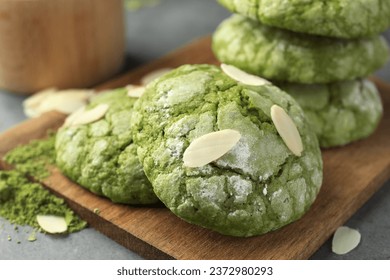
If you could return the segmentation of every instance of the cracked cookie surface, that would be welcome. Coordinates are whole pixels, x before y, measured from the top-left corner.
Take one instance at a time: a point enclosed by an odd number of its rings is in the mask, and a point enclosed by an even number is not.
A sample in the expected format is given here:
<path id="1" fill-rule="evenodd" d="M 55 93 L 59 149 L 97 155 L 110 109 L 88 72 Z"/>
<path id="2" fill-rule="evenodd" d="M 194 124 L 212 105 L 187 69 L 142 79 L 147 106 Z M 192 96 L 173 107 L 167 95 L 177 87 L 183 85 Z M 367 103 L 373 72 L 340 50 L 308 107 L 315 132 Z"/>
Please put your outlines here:
<path id="1" fill-rule="evenodd" d="M 390 25 L 390 1 L 386 0 L 322 0 L 318 1 L 298 0 L 218 0 L 222 5 L 231 11 L 251 18 L 259 21 L 267 25 L 281 28 L 303 33 L 348 39 L 373 36 L 386 30 Z"/>
<path id="2" fill-rule="evenodd" d="M 388 61 L 389 49 L 384 38 L 380 36 L 356 40 L 333 39 L 296 33 L 266 26 L 250 19 L 245 18 L 239 15 L 234 15 L 220 24 L 213 36 L 213 52 L 221 62 L 233 65 L 247 72 L 272 80 L 309 84 L 318 83 L 328 83 L 354 79 L 368 76 L 381 67 Z"/>
<path id="3" fill-rule="evenodd" d="M 139 158 L 156 194 L 171 211 L 186 221 L 217 231 L 223 234 L 237 236 L 250 236 L 262 234 L 279 228 L 301 217 L 314 201 L 322 183 L 322 161 L 317 139 L 306 120 L 303 111 L 291 97 L 272 85 L 257 86 L 245 86 L 231 79 L 215 66 L 205 65 L 185 65 L 156 80 L 148 86 L 144 94 L 135 104 L 133 118 L 133 136 Z M 183 153 L 193 140 L 203 135 L 225 129 L 237 130 L 241 134 L 241 138 L 234 148 L 217 160 L 201 167 L 191 168 L 183 166 Z M 301 136 L 304 148 L 301 158 L 293 155 L 277 132 L 270 115 L 270 108 L 275 104 L 281 106 L 293 120 Z"/>
<path id="4" fill-rule="evenodd" d="M 56 162 L 62 173 L 82 186 L 99 195 L 107 197 L 116 203 L 135 204 L 149 204 L 158 202 L 150 184 L 143 171 L 136 154 L 136 147 L 133 143 L 130 128 L 130 121 L 136 99 L 128 97 L 126 89 L 120 89 L 100 94 L 87 106 L 87 110 L 103 104 L 109 105 L 109 109 L 103 118 L 95 122 L 76 126 L 62 127 L 58 132 L 56 138 Z"/>
<path id="5" fill-rule="evenodd" d="M 378 125 L 383 112 L 381 99 L 378 91 L 374 84 L 368 80 L 356 80 L 324 85 L 305 85 L 284 83 L 277 85 L 282 89 L 293 97 L 300 105 L 303 109 L 308 120 L 311 124 L 318 137 L 321 147 L 331 147 L 344 145 L 357 140 L 365 138 L 372 134 Z"/>

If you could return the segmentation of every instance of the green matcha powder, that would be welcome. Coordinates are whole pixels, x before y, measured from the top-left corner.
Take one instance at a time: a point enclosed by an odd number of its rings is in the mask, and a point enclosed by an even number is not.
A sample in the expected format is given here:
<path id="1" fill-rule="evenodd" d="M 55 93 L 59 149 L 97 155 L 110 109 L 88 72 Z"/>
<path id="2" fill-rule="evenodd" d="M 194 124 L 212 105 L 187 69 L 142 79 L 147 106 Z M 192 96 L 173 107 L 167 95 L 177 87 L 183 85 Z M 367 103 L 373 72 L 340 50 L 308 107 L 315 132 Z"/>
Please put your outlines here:
<path id="1" fill-rule="evenodd" d="M 56 196 L 48 190 L 38 183 L 31 182 L 27 177 L 32 177 L 41 180 L 50 175 L 47 166 L 55 163 L 55 150 L 54 146 L 55 138 L 55 134 L 50 134 L 48 138 L 43 140 L 35 140 L 26 145 L 18 147 L 6 154 L 5 159 L 6 162 L 13 165 L 16 169 L 9 171 L 0 170 L 0 216 L 8 220 L 12 223 L 20 225 L 28 225 L 37 230 L 41 230 L 35 217 L 40 214 L 47 215 L 53 215 L 65 217 L 68 227 L 67 233 L 71 233 L 79 231 L 86 227 L 86 222 L 82 220 L 68 207 L 63 199 Z"/>

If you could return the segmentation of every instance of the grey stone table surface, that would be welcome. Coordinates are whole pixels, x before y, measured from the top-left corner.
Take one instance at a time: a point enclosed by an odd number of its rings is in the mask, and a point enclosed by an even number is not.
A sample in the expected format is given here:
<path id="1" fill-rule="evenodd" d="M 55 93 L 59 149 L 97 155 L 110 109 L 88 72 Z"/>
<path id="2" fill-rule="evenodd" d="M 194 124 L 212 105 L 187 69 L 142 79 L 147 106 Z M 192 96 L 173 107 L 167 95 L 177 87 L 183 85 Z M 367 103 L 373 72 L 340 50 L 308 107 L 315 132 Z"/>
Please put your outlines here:
<path id="1" fill-rule="evenodd" d="M 145 8 L 135 11 L 126 11 L 126 36 L 128 57 L 127 61 L 128 69 L 152 60 L 189 42 L 198 37 L 212 33 L 220 22 L 230 14 L 214 1 L 206 0 L 162 0 L 154 7 Z M 31 229 L 27 227 L 19 227 L 18 231 L 4 219 L 0 218 L 0 260 L 35 259 L 59 259 L 63 260 L 72 259 L 86 259 L 93 260 L 118 259 L 122 260 L 143 259 L 138 255 L 130 251 L 91 228 L 82 231 L 65 237 L 51 236 L 38 234 L 36 242 L 28 242 L 27 238 Z M 362 241 L 356 249 L 346 255 L 340 256 L 331 253 L 331 243 L 329 239 L 311 258 L 328 260 L 335 259 L 390 259 L 390 180 L 345 224 L 359 230 L 362 235 Z M 2 90 L 0 94 L 0 133 L 26 119 L 22 109 L 23 97 Z M 390 83 L 390 63 L 376 74 Z M 386 35 L 390 40 L 390 31 Z M 8 241 L 8 234 L 13 239 Z"/>

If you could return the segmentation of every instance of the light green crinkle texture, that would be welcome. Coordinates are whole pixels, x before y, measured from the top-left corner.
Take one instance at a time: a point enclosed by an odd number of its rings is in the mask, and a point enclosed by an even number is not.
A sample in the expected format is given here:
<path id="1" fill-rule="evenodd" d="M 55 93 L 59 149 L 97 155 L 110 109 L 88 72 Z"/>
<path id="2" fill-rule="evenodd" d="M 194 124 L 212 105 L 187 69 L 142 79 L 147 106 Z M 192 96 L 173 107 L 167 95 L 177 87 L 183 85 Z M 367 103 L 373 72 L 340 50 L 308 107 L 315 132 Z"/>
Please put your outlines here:
<path id="1" fill-rule="evenodd" d="M 136 148 L 132 140 L 130 125 L 134 104 L 136 99 L 128 97 L 125 88 L 98 95 L 86 108 L 91 109 L 101 104 L 107 104 L 111 107 L 102 119 L 86 125 L 67 127 L 63 127 L 58 131 L 56 141 L 57 165 L 65 175 L 82 186 L 99 195 L 105 196 L 117 203 L 134 204 L 145 204 L 156 203 L 158 199 L 153 192 L 152 188 L 143 171 L 136 154 Z"/>
<path id="2" fill-rule="evenodd" d="M 222 62 L 231 64 L 247 72 L 278 81 L 285 81 L 308 84 L 319 83 L 327 83 L 354 79 L 367 76 L 384 65 L 388 61 L 389 51 L 385 38 L 378 36 L 366 39 L 352 40 L 333 39 L 316 36 L 311 36 L 265 26 L 257 22 L 238 15 L 234 15 L 220 24 L 213 37 L 213 50 L 218 59 Z"/>
<path id="3" fill-rule="evenodd" d="M 373 36 L 386 30 L 390 25 L 390 1 L 386 0 L 319 0 L 315 1 L 311 0 L 217 0 L 224 6 L 231 11 L 258 20 L 264 24 L 303 33 L 343 38 L 356 38 Z"/>
<path id="4" fill-rule="evenodd" d="M 321 147 L 326 147 L 341 146 L 366 137 L 372 134 L 376 128 L 382 115 L 383 110 L 380 95 L 374 84 L 368 80 L 356 80 L 324 85 L 278 84 L 278 86 L 286 92 L 293 96 L 303 109 L 308 120 L 311 124 L 318 137 Z"/>
<path id="5" fill-rule="evenodd" d="M 279 228 L 300 218 L 308 209 L 315 199 L 322 182 L 322 159 L 317 139 L 306 120 L 303 112 L 293 98 L 271 85 L 256 87 L 244 86 L 232 80 L 217 67 L 208 65 L 185 65 L 152 82 L 136 104 L 133 119 L 134 141 L 138 146 L 138 154 L 146 174 L 152 183 L 155 192 L 169 209 L 184 220 L 219 232 L 223 234 L 237 236 L 250 236 L 262 234 Z M 233 149 L 216 161 L 199 168 L 190 168 L 183 166 L 183 153 L 194 139 L 206 134 L 225 129 L 232 129 L 241 132 L 241 139 Z M 287 147 L 277 132 L 270 116 L 270 107 L 276 103 L 286 110 L 297 126 L 302 138 L 304 149 L 301 157 L 294 156 Z"/>

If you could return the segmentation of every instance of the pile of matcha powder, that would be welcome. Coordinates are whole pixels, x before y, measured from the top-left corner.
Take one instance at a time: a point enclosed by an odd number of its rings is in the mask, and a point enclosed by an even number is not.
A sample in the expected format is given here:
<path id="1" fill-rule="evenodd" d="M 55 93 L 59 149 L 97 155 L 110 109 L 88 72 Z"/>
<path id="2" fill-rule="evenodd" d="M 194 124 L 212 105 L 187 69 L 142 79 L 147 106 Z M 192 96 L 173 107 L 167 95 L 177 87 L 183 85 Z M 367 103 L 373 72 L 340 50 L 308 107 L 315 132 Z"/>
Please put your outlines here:
<path id="1" fill-rule="evenodd" d="M 49 134 L 48 138 L 41 140 L 35 140 L 26 145 L 15 148 L 6 154 L 5 161 L 15 167 L 13 170 L 8 171 L 0 170 L 0 216 L 8 220 L 10 223 L 23 226 L 26 225 L 30 226 L 36 230 L 41 230 L 37 220 L 37 215 L 50 215 L 64 217 L 67 225 L 67 233 L 77 232 L 86 227 L 86 222 L 80 219 L 67 205 L 63 199 L 56 196 L 40 184 L 31 181 L 27 178 L 34 178 L 40 180 L 50 175 L 47 166 L 54 163 L 55 159 L 55 151 L 54 146 L 55 138 L 55 134 Z M 29 241 L 35 241 L 30 238 Z"/>

